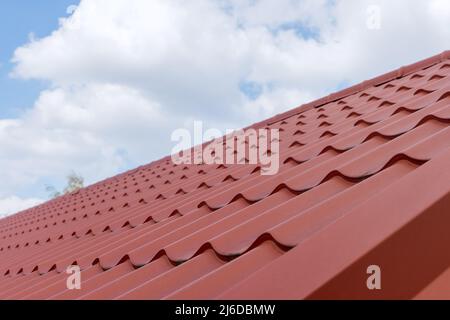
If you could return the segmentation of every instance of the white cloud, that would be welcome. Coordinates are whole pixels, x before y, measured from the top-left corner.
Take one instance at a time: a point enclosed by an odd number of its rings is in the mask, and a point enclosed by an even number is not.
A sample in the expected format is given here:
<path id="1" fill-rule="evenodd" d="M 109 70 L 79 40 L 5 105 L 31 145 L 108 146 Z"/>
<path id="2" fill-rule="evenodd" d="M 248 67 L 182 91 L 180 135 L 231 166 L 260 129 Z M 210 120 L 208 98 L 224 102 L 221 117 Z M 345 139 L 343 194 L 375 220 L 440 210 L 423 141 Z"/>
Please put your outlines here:
<path id="1" fill-rule="evenodd" d="M 170 152 L 173 146 L 169 138 L 172 130 L 198 119 L 221 130 L 243 126 L 326 94 L 345 83 L 354 83 L 440 52 L 450 47 L 450 30 L 447 26 L 450 16 L 449 2 L 445 0 L 343 0 L 339 1 L 319 0 L 292 1 L 252 0 L 183 1 L 179 0 L 82 0 L 71 16 L 60 20 L 60 27 L 46 38 L 34 39 L 16 50 L 13 60 L 15 64 L 13 77 L 46 80 L 52 85 L 41 94 L 35 105 L 16 119 L 0 119 L 1 179 L 11 182 L 8 186 L 0 186 L 0 197 L 10 196 L 28 186 L 38 188 L 45 182 L 60 181 L 71 169 L 80 172 L 90 182 L 112 175 L 129 166 L 145 163 Z M 367 9 L 369 5 L 379 5 L 382 18 L 379 31 L 367 29 Z"/>
<path id="2" fill-rule="evenodd" d="M 13 188 L 18 188 L 22 185 L 37 183 L 41 177 L 64 178 L 71 169 L 78 171 L 91 181 L 114 174 L 129 159 L 136 161 L 146 161 L 151 152 L 163 152 L 157 143 L 165 137 L 159 137 L 158 132 L 165 128 L 165 121 L 160 112 L 160 106 L 150 101 L 134 89 L 117 85 L 99 84 L 94 85 L 66 88 L 56 88 L 43 92 L 33 108 L 24 113 L 20 119 L 12 120 L 0 120 L 0 144 L 4 157 L 0 157 L 0 167 L 9 169 L 0 172 L 0 178 L 4 181 L 9 181 L 13 183 L 0 186 L 0 195 Z"/>
<path id="3" fill-rule="evenodd" d="M 18 197 L 12 196 L 11 197 L 0 199 L 0 218 L 2 218 L 14 213 L 30 208 L 39 204 L 43 202 L 43 201 L 44 200 L 31 198 L 32 199 L 22 199 Z"/>

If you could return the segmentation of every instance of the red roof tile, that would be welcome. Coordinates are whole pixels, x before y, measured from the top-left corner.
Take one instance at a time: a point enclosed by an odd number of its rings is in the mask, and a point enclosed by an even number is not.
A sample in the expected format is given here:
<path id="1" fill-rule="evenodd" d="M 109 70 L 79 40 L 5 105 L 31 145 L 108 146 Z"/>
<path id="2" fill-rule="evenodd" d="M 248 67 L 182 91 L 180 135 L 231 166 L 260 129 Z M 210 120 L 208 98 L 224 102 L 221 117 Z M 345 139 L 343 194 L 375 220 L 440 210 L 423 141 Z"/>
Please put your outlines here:
<path id="1" fill-rule="evenodd" d="M 7 218 L 0 220 L 0 299 L 221 299 L 386 298 L 448 298 L 450 286 L 450 254 L 447 248 L 450 238 L 447 228 L 450 222 L 450 53 L 445 53 L 375 78 L 254 125 L 250 127 L 280 129 L 280 172 L 271 176 L 260 175 L 259 165 L 176 165 L 167 157 Z M 82 290 L 68 290 L 66 268 L 70 265 L 81 266 Z M 368 290 L 366 283 L 369 265 L 381 266 L 382 290 Z"/>

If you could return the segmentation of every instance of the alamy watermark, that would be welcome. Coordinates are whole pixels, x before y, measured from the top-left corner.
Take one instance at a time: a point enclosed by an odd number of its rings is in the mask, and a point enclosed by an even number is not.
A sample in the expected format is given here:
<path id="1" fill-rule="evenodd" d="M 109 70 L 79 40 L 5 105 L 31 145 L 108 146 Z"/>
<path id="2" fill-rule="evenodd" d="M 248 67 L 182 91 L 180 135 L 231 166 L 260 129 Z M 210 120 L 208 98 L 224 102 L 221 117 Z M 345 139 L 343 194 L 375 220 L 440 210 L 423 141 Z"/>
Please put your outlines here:
<path id="1" fill-rule="evenodd" d="M 366 10 L 367 14 L 366 25 L 369 30 L 379 30 L 381 29 L 382 19 L 382 11 L 380 6 L 378 5 L 369 5 Z"/>
<path id="2" fill-rule="evenodd" d="M 377 265 L 369 265 L 367 269 L 367 274 L 371 275 L 367 278 L 366 285 L 369 290 L 381 290 L 381 268 Z"/>
<path id="3" fill-rule="evenodd" d="M 223 132 L 215 128 L 210 128 L 204 131 L 204 124 L 200 121 L 195 121 L 193 132 L 185 128 L 181 128 L 174 131 L 171 136 L 172 142 L 178 142 L 176 146 L 172 149 L 172 162 L 177 165 L 188 164 L 215 164 L 220 165 L 247 164 L 260 165 L 262 175 L 274 175 L 278 173 L 279 169 L 279 162 L 280 142 L 278 129 L 251 129 L 235 130 L 229 129 Z"/>
<path id="4" fill-rule="evenodd" d="M 69 276 L 66 281 L 66 286 L 68 290 L 81 290 L 81 269 L 79 266 L 75 265 L 71 265 L 67 267 L 66 272 Z"/>

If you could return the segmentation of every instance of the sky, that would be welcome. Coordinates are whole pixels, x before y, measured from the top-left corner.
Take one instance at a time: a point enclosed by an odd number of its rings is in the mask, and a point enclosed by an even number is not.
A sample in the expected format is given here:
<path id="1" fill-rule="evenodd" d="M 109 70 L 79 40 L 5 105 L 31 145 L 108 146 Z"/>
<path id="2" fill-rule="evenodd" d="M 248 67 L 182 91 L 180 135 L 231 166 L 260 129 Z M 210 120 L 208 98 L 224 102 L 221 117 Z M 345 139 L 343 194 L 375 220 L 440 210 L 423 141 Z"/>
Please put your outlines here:
<path id="1" fill-rule="evenodd" d="M 169 154 L 175 143 L 170 138 L 173 131 L 179 128 L 190 129 L 195 121 L 202 121 L 206 127 L 222 130 L 245 126 L 359 82 L 450 49 L 450 0 L 196 0 L 189 1 L 173 0 L 57 0 L 1 0 L 0 5 L 0 181 L 7 182 L 0 184 L 0 214 L 10 214 L 48 200 L 47 185 L 63 188 L 66 176 L 74 171 L 82 175 L 88 184 L 101 180 Z"/>
<path id="2" fill-rule="evenodd" d="M 79 0 L 41 0 L 37 1 L 21 0 L 14 1 L 10 0 L 5 0 L 0 2 L 0 98 L 0 118 L 11 117 L 17 116 L 23 108 L 32 106 L 41 91 L 47 86 L 44 80 L 28 81 L 11 81 L 9 74 L 13 70 L 13 65 L 10 61 L 16 48 L 28 42 L 33 35 L 40 37 L 48 35 L 58 27 L 58 18 L 66 15 L 68 6 L 78 4 Z"/>

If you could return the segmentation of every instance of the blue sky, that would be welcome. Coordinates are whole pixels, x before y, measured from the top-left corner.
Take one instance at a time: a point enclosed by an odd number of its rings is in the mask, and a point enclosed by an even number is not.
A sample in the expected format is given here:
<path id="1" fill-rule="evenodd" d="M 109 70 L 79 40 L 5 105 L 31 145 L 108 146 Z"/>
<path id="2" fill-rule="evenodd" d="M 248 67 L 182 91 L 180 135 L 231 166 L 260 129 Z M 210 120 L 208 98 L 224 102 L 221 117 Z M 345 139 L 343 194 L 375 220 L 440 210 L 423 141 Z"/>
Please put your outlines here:
<path id="1" fill-rule="evenodd" d="M 9 75 L 12 68 L 11 59 L 16 48 L 28 42 L 30 33 L 33 33 L 38 39 L 48 35 L 58 27 L 58 17 L 67 16 L 66 10 L 70 5 L 77 4 L 79 0 L 40 0 L 36 1 L 24 0 L 0 0 L 0 7 L 0 89 L 0 118 L 8 118 L 17 116 L 22 109 L 31 107 L 42 89 L 47 85 L 45 81 L 29 81 L 18 79 L 12 79 Z"/>

